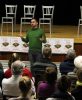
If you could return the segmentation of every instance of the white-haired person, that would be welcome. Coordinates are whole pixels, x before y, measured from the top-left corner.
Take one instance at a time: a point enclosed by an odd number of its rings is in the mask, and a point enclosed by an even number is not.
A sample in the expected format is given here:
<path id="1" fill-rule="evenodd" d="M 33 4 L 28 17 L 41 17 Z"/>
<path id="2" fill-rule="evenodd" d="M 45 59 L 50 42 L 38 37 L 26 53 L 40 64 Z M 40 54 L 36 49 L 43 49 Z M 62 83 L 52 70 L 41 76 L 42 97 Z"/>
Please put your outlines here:
<path id="1" fill-rule="evenodd" d="M 4 78 L 2 81 L 2 87 L 3 95 L 3 99 L 6 100 L 6 97 L 19 96 L 20 92 L 19 87 L 18 88 L 19 81 L 22 76 L 21 73 L 22 75 L 23 68 L 23 64 L 20 60 L 16 60 L 18 61 L 13 62 L 11 66 L 12 76 L 9 78 L 8 79 Z"/>
<path id="2" fill-rule="evenodd" d="M 8 62 L 8 65 L 9 69 L 8 67 L 4 73 L 4 77 L 6 78 L 10 78 L 12 75 L 11 67 L 12 63 L 18 60 L 21 60 L 20 55 L 17 53 L 12 53 L 10 58 Z M 23 71 L 22 76 L 25 76 L 26 75 L 30 77 L 31 79 L 32 77 L 32 73 L 31 72 L 27 67 L 27 66 L 22 69 L 24 70 Z M 25 66 L 25 64 L 23 65 Z"/>
<path id="3" fill-rule="evenodd" d="M 61 74 L 67 75 L 69 72 L 73 72 L 73 71 L 75 67 L 74 62 L 75 56 L 76 58 L 76 54 L 75 50 L 71 49 L 70 49 L 67 51 L 66 58 L 63 62 L 61 62 L 59 67 Z"/>
<path id="4" fill-rule="evenodd" d="M 22 79 L 19 80 L 19 86 L 20 92 L 21 92 L 19 96 L 15 98 L 11 98 L 8 100 L 33 100 L 30 95 L 29 93 L 31 92 L 31 80 L 28 76 L 24 76 L 20 78 Z"/>
<path id="5" fill-rule="evenodd" d="M 12 76 L 9 78 L 8 79 L 4 78 L 2 81 L 2 87 L 3 95 L 3 99 L 6 100 L 6 97 L 13 97 L 21 95 L 20 94 L 19 86 L 18 86 L 20 78 L 22 77 L 23 69 L 24 65 L 23 62 L 19 61 L 21 60 L 16 60 L 18 61 L 13 62 L 11 66 Z M 32 91 L 30 95 L 34 94 L 35 93 L 35 89 L 34 84 L 31 79 L 32 87 L 31 89 Z"/>
<path id="6" fill-rule="evenodd" d="M 80 69 L 78 69 L 76 73 L 77 74 L 77 78 L 75 90 L 74 88 L 71 92 L 72 94 L 75 98 L 75 100 L 81 100 L 82 98 L 82 68 Z"/>
<path id="7" fill-rule="evenodd" d="M 78 70 L 82 70 L 82 56 L 80 54 L 79 56 L 75 57 L 74 62 L 75 68 L 73 72 L 68 73 L 68 75 L 71 79 L 73 84 L 72 85 L 73 89 L 71 90 L 75 89 L 77 84 L 76 83 L 78 79 L 78 75 L 77 74 Z"/>
<path id="8" fill-rule="evenodd" d="M 82 55 L 77 56 L 74 60 L 74 64 L 76 69 L 82 69 Z"/>

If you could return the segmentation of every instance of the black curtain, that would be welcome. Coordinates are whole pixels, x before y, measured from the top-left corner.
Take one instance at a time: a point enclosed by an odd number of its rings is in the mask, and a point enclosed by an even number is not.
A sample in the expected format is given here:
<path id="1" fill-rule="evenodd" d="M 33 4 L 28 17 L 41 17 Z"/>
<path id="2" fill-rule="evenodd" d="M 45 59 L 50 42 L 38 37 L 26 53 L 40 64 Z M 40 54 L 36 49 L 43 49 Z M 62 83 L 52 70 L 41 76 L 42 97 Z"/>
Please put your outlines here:
<path id="1" fill-rule="evenodd" d="M 42 18 L 42 5 L 55 5 L 54 15 L 54 19 L 53 21 L 54 25 L 76 25 L 78 24 L 78 20 L 80 17 L 80 5 L 82 5 L 82 0 L 0 0 L 0 21 L 1 23 L 1 19 L 4 15 L 5 17 L 5 4 L 16 4 L 18 5 L 17 12 L 17 23 L 20 23 L 20 19 L 23 15 L 23 5 L 36 5 L 36 11 L 35 16 L 38 20 L 41 16 Z"/>

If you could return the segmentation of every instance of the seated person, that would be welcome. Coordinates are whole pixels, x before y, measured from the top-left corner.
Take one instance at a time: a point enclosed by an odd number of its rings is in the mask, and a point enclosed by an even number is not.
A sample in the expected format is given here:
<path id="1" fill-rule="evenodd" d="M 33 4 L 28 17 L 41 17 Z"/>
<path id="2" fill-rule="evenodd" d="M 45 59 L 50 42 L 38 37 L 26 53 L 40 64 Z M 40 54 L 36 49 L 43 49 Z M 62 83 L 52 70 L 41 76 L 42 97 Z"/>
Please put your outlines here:
<path id="1" fill-rule="evenodd" d="M 23 68 L 24 65 L 23 64 L 20 60 L 16 60 L 18 61 L 13 62 L 11 66 L 12 76 L 9 78 L 8 79 L 4 78 L 2 81 L 2 89 L 4 97 L 5 98 L 7 96 L 11 97 L 12 96 L 19 96 L 20 92 L 18 85 L 19 81 L 22 76 Z M 36 93 L 35 92 L 35 88 L 33 82 L 32 83 L 32 87 L 31 91 L 32 89 L 32 94 Z"/>
<path id="2" fill-rule="evenodd" d="M 51 59 L 52 51 L 50 47 L 44 47 L 43 50 L 43 57 L 40 62 L 35 62 L 32 68 L 34 69 L 32 69 L 33 71 L 32 72 L 34 73 L 32 73 L 35 78 L 35 86 L 37 87 L 38 82 L 42 80 L 44 80 L 44 75 L 46 67 L 51 66 L 49 67 L 54 67 L 57 71 L 57 67 L 56 64 L 51 61 Z"/>
<path id="3" fill-rule="evenodd" d="M 77 81 L 76 81 L 76 86 L 75 89 L 72 90 L 71 93 L 75 97 L 75 100 L 81 100 L 82 99 L 82 69 L 78 69 L 76 73 L 77 74 Z M 81 62 L 82 63 L 82 62 Z M 82 65 L 82 64 L 81 65 Z"/>
<path id="4" fill-rule="evenodd" d="M 11 69 L 11 65 L 14 61 L 19 60 L 20 60 L 20 58 L 18 54 L 19 53 L 12 53 L 12 54 L 9 60 L 8 65 L 9 68 L 4 72 L 4 77 L 6 78 L 10 78 L 12 75 Z M 30 70 L 25 66 L 25 63 L 23 67 L 24 67 L 23 70 L 22 76 L 23 74 L 23 76 L 26 75 L 30 77 L 31 78 L 32 78 L 32 74 Z"/>
<path id="5" fill-rule="evenodd" d="M 58 79 L 57 84 L 57 90 L 51 95 L 53 96 L 49 96 L 51 97 L 46 100 L 54 100 L 56 97 L 56 100 L 75 100 L 75 98 L 71 95 L 70 90 L 71 82 L 68 76 L 63 75 Z"/>
<path id="6" fill-rule="evenodd" d="M 70 49 L 67 51 L 66 58 L 63 62 L 61 62 L 59 67 L 61 75 L 62 74 L 68 75 L 66 74 L 69 72 L 73 72 L 74 68 L 75 68 L 74 61 L 74 60 L 76 56 L 75 50 Z"/>
<path id="7" fill-rule="evenodd" d="M 4 77 L 4 72 L 2 63 L 0 61 L 0 87 L 2 87 L 2 80 Z"/>
<path id="8" fill-rule="evenodd" d="M 57 71 L 55 67 L 46 67 L 45 72 L 45 80 L 41 81 L 38 83 L 37 92 L 38 100 L 44 100 L 49 97 L 53 92 L 54 94 L 55 88 L 56 90 L 55 86 L 57 78 Z"/>
<path id="9" fill-rule="evenodd" d="M 31 90 L 31 81 L 29 77 L 28 76 L 24 76 L 20 78 L 22 79 L 19 80 L 19 88 L 21 93 L 20 93 L 19 97 L 15 98 L 11 98 L 8 100 L 33 100 L 30 94 L 32 94 L 29 92 L 33 92 Z"/>
<path id="10" fill-rule="evenodd" d="M 72 91 L 75 87 L 76 89 L 76 82 L 78 78 L 77 73 L 78 70 L 81 69 L 82 69 L 82 56 L 80 55 L 76 57 L 75 56 L 74 63 L 75 67 L 73 72 L 68 73 L 68 76 L 71 78 L 72 82 L 72 86 L 73 88 Z"/>
<path id="11" fill-rule="evenodd" d="M 36 72 L 34 71 L 43 70 L 44 71 L 46 67 L 51 66 L 56 68 L 57 70 L 57 68 L 56 64 L 51 61 L 51 59 L 52 51 L 50 47 L 44 47 L 43 50 L 43 57 L 40 62 L 35 62 L 33 66 L 34 73 L 33 74 L 34 76 Z"/>
<path id="12" fill-rule="evenodd" d="M 23 64 L 20 60 L 16 60 L 18 61 L 13 62 L 11 66 L 12 76 L 9 78 L 8 79 L 4 78 L 2 81 L 2 89 L 4 97 L 5 98 L 5 96 L 19 96 L 20 92 L 18 85 L 19 81 L 22 76 L 21 74 L 23 70 Z M 4 99 L 4 100 L 5 100 L 6 99 Z"/>
<path id="13" fill-rule="evenodd" d="M 14 61 L 19 60 L 19 56 L 18 53 L 12 53 L 12 54 L 8 62 L 8 67 L 10 68 L 6 69 L 6 71 L 4 73 L 4 77 L 6 78 L 10 78 L 12 75 L 11 69 L 11 65 Z"/>
<path id="14" fill-rule="evenodd" d="M 0 61 L 0 97 L 2 97 L 2 81 L 4 77 L 4 72 L 2 63 Z"/>
<path id="15" fill-rule="evenodd" d="M 51 61 L 52 53 L 52 49 L 51 48 L 47 46 L 48 47 L 44 47 L 43 50 L 43 59 L 42 57 L 41 62 L 45 63 L 50 64 L 56 67 L 56 64 Z"/>
<path id="16" fill-rule="evenodd" d="M 75 70 L 74 68 L 75 73 L 78 69 L 82 69 L 82 56 L 80 55 L 78 56 L 74 59 Z"/>

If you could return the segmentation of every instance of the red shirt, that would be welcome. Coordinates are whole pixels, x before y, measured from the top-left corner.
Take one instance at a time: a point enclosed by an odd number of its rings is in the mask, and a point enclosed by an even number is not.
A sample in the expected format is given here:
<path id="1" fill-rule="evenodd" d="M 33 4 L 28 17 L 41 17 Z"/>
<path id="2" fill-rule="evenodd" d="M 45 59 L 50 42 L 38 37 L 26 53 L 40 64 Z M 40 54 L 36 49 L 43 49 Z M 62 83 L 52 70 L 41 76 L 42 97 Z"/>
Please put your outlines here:
<path id="1" fill-rule="evenodd" d="M 32 78 L 32 74 L 28 68 L 23 68 L 23 72 L 22 76 L 30 76 L 28 77 Z M 10 78 L 12 76 L 12 72 L 10 68 L 8 69 L 4 72 L 4 77 L 6 78 Z"/>

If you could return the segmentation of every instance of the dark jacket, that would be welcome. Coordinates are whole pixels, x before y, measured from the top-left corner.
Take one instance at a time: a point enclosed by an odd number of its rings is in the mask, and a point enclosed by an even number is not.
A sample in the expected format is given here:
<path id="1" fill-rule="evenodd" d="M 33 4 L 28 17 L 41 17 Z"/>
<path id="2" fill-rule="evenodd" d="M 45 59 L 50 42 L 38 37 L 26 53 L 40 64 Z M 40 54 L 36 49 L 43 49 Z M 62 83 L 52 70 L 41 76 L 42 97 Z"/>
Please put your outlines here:
<path id="1" fill-rule="evenodd" d="M 2 80 L 4 77 L 4 73 L 2 64 L 0 62 L 0 86 L 2 86 Z"/>
<path id="2" fill-rule="evenodd" d="M 54 95 L 53 93 L 51 97 L 54 98 L 60 98 L 64 100 L 75 100 L 73 98 L 68 92 L 64 91 L 56 90 L 58 91 L 54 92 Z"/>
<path id="3" fill-rule="evenodd" d="M 71 93 L 75 98 L 75 100 L 82 100 L 82 86 L 77 86 Z"/>
<path id="4" fill-rule="evenodd" d="M 63 60 L 65 61 L 60 63 L 60 68 L 59 66 L 61 74 L 67 74 L 68 72 L 72 72 L 73 71 L 75 67 L 74 62 L 74 60 Z"/>

